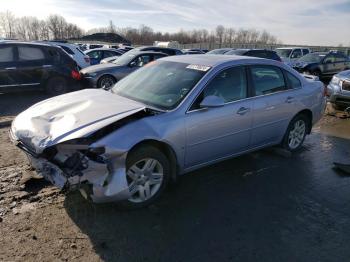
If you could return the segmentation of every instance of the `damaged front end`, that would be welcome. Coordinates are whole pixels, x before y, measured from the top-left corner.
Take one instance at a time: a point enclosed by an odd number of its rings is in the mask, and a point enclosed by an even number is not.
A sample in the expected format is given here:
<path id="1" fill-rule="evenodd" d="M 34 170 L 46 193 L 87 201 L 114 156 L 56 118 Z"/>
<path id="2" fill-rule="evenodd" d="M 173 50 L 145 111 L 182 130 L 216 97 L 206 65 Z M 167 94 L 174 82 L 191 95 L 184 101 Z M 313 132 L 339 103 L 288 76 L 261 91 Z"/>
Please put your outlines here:
<path id="1" fill-rule="evenodd" d="M 151 110 L 145 109 L 106 126 L 85 137 L 65 141 L 48 147 L 38 153 L 36 149 L 32 144 L 26 143 L 17 137 L 11 130 L 10 135 L 13 142 L 28 155 L 29 161 L 39 174 L 56 186 L 66 192 L 68 191 L 79 190 L 84 197 L 97 203 L 118 201 L 128 199 L 131 197 L 126 176 L 126 161 L 127 151 L 122 151 L 115 148 L 106 150 L 103 146 L 94 147 L 95 142 L 114 132 L 121 127 L 129 123 L 154 114 Z"/>
<path id="2" fill-rule="evenodd" d="M 47 148 L 41 154 L 37 154 L 27 146 L 20 142 L 17 145 L 27 153 L 30 162 L 39 174 L 56 186 L 64 191 L 70 191 L 79 190 L 85 198 L 90 199 L 94 202 L 107 202 L 128 199 L 130 195 L 125 173 L 125 165 L 126 153 L 122 153 L 114 152 L 113 156 L 108 156 L 103 147 L 97 148 L 92 148 L 87 144 L 81 144 L 78 139 Z"/>

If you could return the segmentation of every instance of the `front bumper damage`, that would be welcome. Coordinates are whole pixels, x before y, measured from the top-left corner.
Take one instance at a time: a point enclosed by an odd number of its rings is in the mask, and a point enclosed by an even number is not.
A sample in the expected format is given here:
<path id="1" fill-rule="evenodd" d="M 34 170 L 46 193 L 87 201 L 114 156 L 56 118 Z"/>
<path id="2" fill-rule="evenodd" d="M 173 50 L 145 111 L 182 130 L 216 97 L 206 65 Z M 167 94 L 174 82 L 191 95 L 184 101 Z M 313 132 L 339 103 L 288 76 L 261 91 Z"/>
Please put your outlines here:
<path id="1" fill-rule="evenodd" d="M 96 203 L 101 203 L 118 201 L 127 199 L 131 197 L 126 177 L 126 166 L 125 168 L 126 153 L 121 154 L 93 155 L 88 151 L 89 147 L 85 145 L 74 144 L 76 145 L 64 144 L 58 145 L 52 149 L 50 153 L 42 154 L 38 155 L 28 146 L 15 139 L 15 144 L 20 148 L 25 151 L 31 164 L 36 170 L 38 174 L 42 176 L 51 183 L 65 192 L 79 190 L 84 197 Z"/>

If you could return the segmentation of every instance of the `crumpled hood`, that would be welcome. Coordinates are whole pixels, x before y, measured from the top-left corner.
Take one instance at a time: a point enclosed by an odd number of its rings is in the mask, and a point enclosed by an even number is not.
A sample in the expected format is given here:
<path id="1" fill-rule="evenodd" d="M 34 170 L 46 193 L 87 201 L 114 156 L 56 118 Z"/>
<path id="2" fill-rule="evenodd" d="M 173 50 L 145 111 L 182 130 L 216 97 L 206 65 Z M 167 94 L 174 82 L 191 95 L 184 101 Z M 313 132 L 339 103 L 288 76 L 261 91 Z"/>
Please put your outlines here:
<path id="1" fill-rule="evenodd" d="M 45 100 L 34 105 L 18 115 L 13 122 L 11 131 L 14 138 L 21 141 L 37 153 L 41 153 L 45 148 L 65 141 L 86 136 L 98 130 L 107 125 L 145 109 L 144 105 L 134 101 L 119 96 L 103 90 L 93 89 L 87 89 L 70 93 Z"/>

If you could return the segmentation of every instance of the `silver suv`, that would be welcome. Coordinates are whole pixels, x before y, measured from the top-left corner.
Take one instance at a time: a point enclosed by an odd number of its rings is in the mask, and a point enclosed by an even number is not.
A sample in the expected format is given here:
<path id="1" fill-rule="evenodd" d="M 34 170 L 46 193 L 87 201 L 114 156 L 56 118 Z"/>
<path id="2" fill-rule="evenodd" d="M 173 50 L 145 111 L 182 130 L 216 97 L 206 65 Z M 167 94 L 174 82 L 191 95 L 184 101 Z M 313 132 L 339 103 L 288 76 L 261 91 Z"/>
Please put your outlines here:
<path id="1" fill-rule="evenodd" d="M 335 109 L 339 109 L 341 110 L 347 108 L 345 107 L 350 107 L 350 70 L 346 70 L 339 73 L 333 76 L 333 77 L 327 88 L 327 94 L 329 98 L 329 100 L 332 104 Z"/>

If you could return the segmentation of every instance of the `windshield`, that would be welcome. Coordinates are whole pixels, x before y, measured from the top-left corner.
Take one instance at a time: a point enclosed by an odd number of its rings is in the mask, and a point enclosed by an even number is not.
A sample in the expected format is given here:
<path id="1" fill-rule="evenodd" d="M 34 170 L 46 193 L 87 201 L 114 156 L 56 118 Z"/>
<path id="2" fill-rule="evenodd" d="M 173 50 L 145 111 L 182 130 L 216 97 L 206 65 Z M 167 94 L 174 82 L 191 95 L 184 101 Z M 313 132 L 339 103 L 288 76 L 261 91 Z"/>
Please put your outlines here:
<path id="1" fill-rule="evenodd" d="M 127 52 L 120 56 L 119 57 L 117 60 L 113 61 L 114 64 L 121 65 L 126 65 L 130 63 L 135 57 L 136 56 L 135 53 L 131 53 Z"/>
<path id="2" fill-rule="evenodd" d="M 277 54 L 281 57 L 284 58 L 289 58 L 290 55 L 292 51 L 292 49 L 276 49 Z"/>
<path id="3" fill-rule="evenodd" d="M 163 61 L 157 61 L 152 63 L 151 63 L 131 74 L 120 81 L 113 87 L 112 92 L 118 95 L 141 102 L 148 105 L 167 110 L 174 109 L 185 97 L 205 74 L 211 67 L 192 65 L 183 63 Z"/>
<path id="4" fill-rule="evenodd" d="M 325 56 L 325 54 L 309 53 L 311 54 L 308 54 L 300 58 L 299 61 L 303 62 L 312 63 L 317 63 L 321 62 L 321 61 Z"/>

